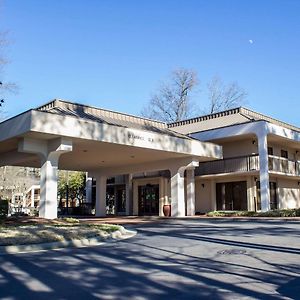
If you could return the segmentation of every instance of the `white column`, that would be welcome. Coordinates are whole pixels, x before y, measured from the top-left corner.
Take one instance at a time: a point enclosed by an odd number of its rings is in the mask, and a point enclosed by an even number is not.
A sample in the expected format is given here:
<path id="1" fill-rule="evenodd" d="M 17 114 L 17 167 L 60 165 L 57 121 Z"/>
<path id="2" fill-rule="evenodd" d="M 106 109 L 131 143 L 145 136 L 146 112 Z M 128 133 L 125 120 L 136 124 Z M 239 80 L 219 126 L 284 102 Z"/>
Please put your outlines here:
<path id="1" fill-rule="evenodd" d="M 41 140 L 26 138 L 24 138 L 19 141 L 18 148 L 18 152 L 33 153 L 38 155 L 41 159 L 41 171 L 40 184 L 41 192 L 39 206 L 39 217 L 48 219 L 52 219 L 57 218 L 57 175 L 58 163 L 60 155 L 64 153 L 72 151 L 72 140 L 64 138 L 58 138 L 50 140 Z"/>
<path id="2" fill-rule="evenodd" d="M 33 209 L 34 205 L 34 201 L 35 189 L 36 188 L 32 187 L 31 192 L 31 206 Z"/>
<path id="3" fill-rule="evenodd" d="M 92 177 L 89 177 L 89 175 L 87 171 L 86 173 L 86 202 L 88 203 L 92 203 Z"/>
<path id="4" fill-rule="evenodd" d="M 216 195 L 216 184 L 215 180 L 211 180 L 210 183 L 210 187 L 211 203 L 211 209 L 212 211 L 216 211 L 217 210 Z"/>
<path id="5" fill-rule="evenodd" d="M 49 158 L 42 163 L 40 179 L 41 192 L 41 196 L 39 206 L 39 217 L 49 219 L 53 219 L 57 218 L 57 177 L 58 161 L 58 157 L 54 156 L 56 157 Z"/>
<path id="6" fill-rule="evenodd" d="M 187 202 L 186 200 L 187 206 L 187 216 L 194 216 L 195 214 L 195 186 L 194 169 L 188 169 L 187 171 L 186 169 L 187 188 Z"/>
<path id="7" fill-rule="evenodd" d="M 125 176 L 126 194 L 126 214 L 127 216 L 132 214 L 133 204 L 133 198 L 132 181 L 132 174 L 128 174 Z"/>
<path id="8" fill-rule="evenodd" d="M 185 205 L 184 184 L 184 170 L 179 169 L 177 172 L 171 172 L 171 216 L 174 217 L 181 217 L 185 216 Z"/>
<path id="9" fill-rule="evenodd" d="M 107 177 L 102 175 L 103 176 L 97 176 L 96 179 L 96 211 L 95 215 L 98 217 L 102 217 L 106 216 L 106 193 Z"/>
<path id="10" fill-rule="evenodd" d="M 261 209 L 262 211 L 266 211 L 270 210 L 270 199 L 269 184 L 269 180 L 268 159 L 267 138 L 267 134 L 261 134 L 259 135 L 258 136 L 258 149 L 259 155 L 260 175 L 260 179 L 261 201 Z"/>
<path id="11" fill-rule="evenodd" d="M 164 181 L 164 177 L 160 177 L 159 180 L 159 216 L 164 216 L 163 211 L 163 207 L 165 203 L 165 192 Z"/>

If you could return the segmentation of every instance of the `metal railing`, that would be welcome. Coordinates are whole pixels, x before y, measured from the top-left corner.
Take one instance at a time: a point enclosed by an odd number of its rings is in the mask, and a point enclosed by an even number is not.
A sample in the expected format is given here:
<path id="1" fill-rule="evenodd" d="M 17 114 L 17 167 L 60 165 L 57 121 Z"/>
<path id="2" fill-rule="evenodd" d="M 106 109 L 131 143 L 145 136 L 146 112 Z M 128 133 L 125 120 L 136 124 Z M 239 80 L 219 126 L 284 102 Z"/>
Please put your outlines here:
<path id="1" fill-rule="evenodd" d="M 195 170 L 195 176 L 210 175 L 226 173 L 240 172 L 259 171 L 259 154 L 253 154 L 255 155 L 244 156 L 206 162 L 202 162 Z M 295 161 L 271 155 L 269 155 L 268 160 L 269 167 L 269 171 L 271 171 L 291 175 L 300 176 L 300 161 Z"/>
<path id="2" fill-rule="evenodd" d="M 300 163 L 299 161 L 295 161 L 284 158 L 279 157 L 271 155 L 270 154 L 268 159 L 269 165 L 269 171 L 273 171 L 275 172 L 287 174 L 291 175 L 300 176 Z"/>
<path id="3" fill-rule="evenodd" d="M 215 174 L 227 173 L 238 172 L 246 172 L 259 170 L 259 158 L 258 154 L 253 154 L 255 155 L 237 157 L 218 160 L 208 162 L 204 162 L 200 163 L 198 167 L 195 170 L 195 175 L 197 176 Z"/>

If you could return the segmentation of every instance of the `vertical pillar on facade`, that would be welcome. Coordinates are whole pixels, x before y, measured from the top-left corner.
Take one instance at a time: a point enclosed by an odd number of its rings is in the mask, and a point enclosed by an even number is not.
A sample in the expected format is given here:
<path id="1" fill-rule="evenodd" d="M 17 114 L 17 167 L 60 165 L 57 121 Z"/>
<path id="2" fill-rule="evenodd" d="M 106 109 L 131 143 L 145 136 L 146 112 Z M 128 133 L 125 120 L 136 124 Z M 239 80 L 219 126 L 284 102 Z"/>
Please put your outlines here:
<path id="1" fill-rule="evenodd" d="M 132 214 L 133 208 L 133 190 L 132 181 L 133 175 L 131 174 L 128 174 L 126 175 L 125 176 L 126 195 L 126 214 L 127 216 Z"/>
<path id="2" fill-rule="evenodd" d="M 96 209 L 95 216 L 98 217 L 102 217 L 106 216 L 106 193 L 107 181 L 107 177 L 103 175 L 100 175 L 96 177 Z"/>
<path id="3" fill-rule="evenodd" d="M 254 193 L 255 188 L 255 184 L 254 177 L 252 176 L 248 176 L 247 179 L 247 209 L 251 211 L 255 211 L 256 206 L 255 199 L 255 191 Z"/>
<path id="4" fill-rule="evenodd" d="M 184 169 L 182 168 L 177 169 L 179 170 L 173 171 L 171 173 L 171 213 L 172 217 L 181 217 L 185 216 L 185 205 L 184 184 Z"/>
<path id="5" fill-rule="evenodd" d="M 60 155 L 64 153 L 72 151 L 72 141 L 68 139 L 63 138 L 59 138 L 47 141 L 43 140 L 39 140 L 27 138 L 24 138 L 19 142 L 18 149 L 19 152 L 33 153 L 38 155 L 41 159 L 40 184 L 41 194 L 40 192 L 39 216 L 48 219 L 52 219 L 57 218 L 57 175 L 58 163 Z"/>
<path id="6" fill-rule="evenodd" d="M 163 209 L 164 204 L 165 206 L 165 182 L 164 177 L 160 177 L 159 180 L 159 216 L 164 216 Z"/>
<path id="7" fill-rule="evenodd" d="M 30 205 L 32 209 L 34 206 L 34 201 L 35 189 L 33 186 L 31 189 L 31 197 L 30 195 L 31 199 L 30 197 L 31 203 L 31 205 Z"/>
<path id="8" fill-rule="evenodd" d="M 86 202 L 88 203 L 92 203 L 92 177 L 89 176 L 88 172 L 86 172 Z"/>
<path id="9" fill-rule="evenodd" d="M 189 161 L 191 162 L 186 163 L 186 162 L 182 165 L 178 167 L 174 167 L 170 169 L 171 175 L 171 217 L 181 217 L 185 216 L 186 211 L 185 210 L 186 206 L 185 205 L 185 195 L 184 184 L 185 186 L 184 174 L 185 170 L 189 170 L 193 169 L 198 166 L 199 166 L 199 162 L 194 160 Z M 189 205 L 189 211 L 191 212 L 192 206 L 195 211 L 195 200 L 192 199 L 195 197 L 195 189 L 193 179 L 193 173 L 189 173 L 189 184 L 190 192 L 193 190 L 194 192 L 192 196 L 190 193 Z"/>
<path id="10" fill-rule="evenodd" d="M 267 137 L 267 133 L 263 133 L 258 135 L 258 149 L 259 155 L 260 175 L 260 179 L 261 201 L 261 209 L 262 211 L 266 211 L 270 210 L 270 202 L 269 181 L 268 159 Z"/>
<path id="11" fill-rule="evenodd" d="M 211 180 L 210 183 L 210 187 L 211 203 L 211 209 L 212 211 L 216 211 L 217 210 L 216 195 L 216 184 L 215 180 Z"/>
<path id="12" fill-rule="evenodd" d="M 48 156 L 42 163 L 40 174 L 41 198 L 39 206 L 39 216 L 45 218 L 49 219 L 53 219 L 57 218 L 57 180 L 58 160 L 58 156 Z"/>
<path id="13" fill-rule="evenodd" d="M 186 203 L 187 207 L 187 216 L 194 216 L 195 214 L 195 184 L 194 169 L 187 169 L 186 171 L 186 175 L 187 193 L 187 199 Z"/>

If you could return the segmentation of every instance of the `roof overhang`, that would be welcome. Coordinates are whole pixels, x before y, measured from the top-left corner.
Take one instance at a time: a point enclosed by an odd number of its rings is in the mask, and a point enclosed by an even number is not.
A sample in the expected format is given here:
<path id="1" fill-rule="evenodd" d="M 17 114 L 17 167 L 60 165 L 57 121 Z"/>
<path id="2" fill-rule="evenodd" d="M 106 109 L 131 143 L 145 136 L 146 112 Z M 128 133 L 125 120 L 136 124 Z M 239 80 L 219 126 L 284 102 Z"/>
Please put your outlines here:
<path id="1" fill-rule="evenodd" d="M 42 141 L 56 139 L 61 137 L 71 139 L 73 143 L 73 151 L 63 154 L 60 158 L 59 166 L 61 169 L 78 170 L 94 170 L 105 167 L 105 168 L 129 165 L 148 164 L 155 162 L 174 159 L 191 157 L 198 161 L 202 161 L 222 158 L 222 148 L 212 143 L 202 142 L 194 139 L 165 134 L 158 132 L 150 131 L 104 123 L 71 116 L 60 115 L 43 111 L 31 110 L 0 123 L 0 165 L 15 165 L 36 167 L 40 167 L 40 160 L 37 154 L 23 153 L 18 152 L 18 145 L 21 139 L 28 138 Z"/>

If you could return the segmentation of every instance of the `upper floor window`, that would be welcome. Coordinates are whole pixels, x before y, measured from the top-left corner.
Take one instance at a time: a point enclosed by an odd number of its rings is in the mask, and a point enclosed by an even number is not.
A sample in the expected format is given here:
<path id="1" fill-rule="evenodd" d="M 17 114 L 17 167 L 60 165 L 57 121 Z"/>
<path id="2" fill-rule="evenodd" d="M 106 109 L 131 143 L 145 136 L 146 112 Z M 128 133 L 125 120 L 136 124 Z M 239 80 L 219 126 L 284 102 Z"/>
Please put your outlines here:
<path id="1" fill-rule="evenodd" d="M 268 147 L 268 155 L 273 155 L 273 147 Z"/>
<path id="2" fill-rule="evenodd" d="M 288 158 L 288 151 L 284 150 L 281 150 L 281 157 L 284 158 Z"/>

